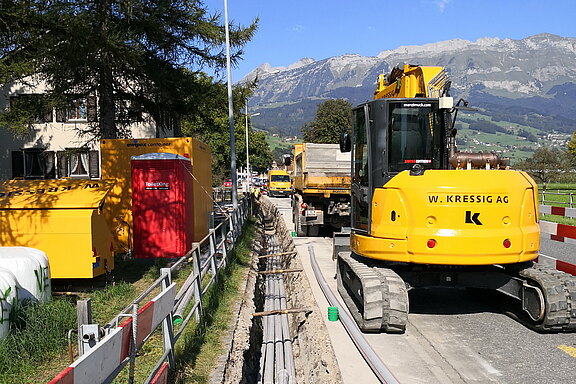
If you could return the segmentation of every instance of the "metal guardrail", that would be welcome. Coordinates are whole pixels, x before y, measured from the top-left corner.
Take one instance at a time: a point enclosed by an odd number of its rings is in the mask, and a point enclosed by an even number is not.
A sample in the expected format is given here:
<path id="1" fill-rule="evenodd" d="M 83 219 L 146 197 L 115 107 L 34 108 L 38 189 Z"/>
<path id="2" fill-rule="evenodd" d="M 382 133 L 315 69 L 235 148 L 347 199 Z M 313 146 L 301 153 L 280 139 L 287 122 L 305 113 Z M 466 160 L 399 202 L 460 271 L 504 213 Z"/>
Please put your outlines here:
<path id="1" fill-rule="evenodd" d="M 248 217 L 249 205 L 248 197 L 240 201 L 237 211 L 230 212 L 229 216 L 188 252 L 169 268 L 161 268 L 160 277 L 155 281 L 107 324 L 103 328 L 105 335 L 83 355 L 53 379 L 49 384 L 74 382 L 76 384 L 99 383 L 109 383 L 129 364 L 129 383 L 133 384 L 137 352 L 147 340 L 160 323 L 162 324 L 163 346 L 163 354 L 144 383 L 165 383 L 167 368 L 174 368 L 174 347 L 193 316 L 198 322 L 202 316 L 202 298 L 213 283 L 217 281 L 219 271 L 228 264 L 228 256 L 241 232 Z M 172 272 L 177 271 L 186 261 L 194 264 L 191 272 L 177 294 L 171 278 Z M 141 307 L 142 301 L 159 287 L 161 293 Z M 174 333 L 174 321 L 179 329 Z M 129 319 L 119 324 L 121 318 Z M 188 308 L 193 299 L 193 306 Z"/>
<path id="2" fill-rule="evenodd" d="M 568 206 L 570 208 L 576 207 L 576 191 L 572 192 L 564 192 L 567 190 L 556 190 L 554 193 L 554 190 L 539 190 L 539 200 L 540 204 L 547 205 L 557 205 L 559 204 Z"/>

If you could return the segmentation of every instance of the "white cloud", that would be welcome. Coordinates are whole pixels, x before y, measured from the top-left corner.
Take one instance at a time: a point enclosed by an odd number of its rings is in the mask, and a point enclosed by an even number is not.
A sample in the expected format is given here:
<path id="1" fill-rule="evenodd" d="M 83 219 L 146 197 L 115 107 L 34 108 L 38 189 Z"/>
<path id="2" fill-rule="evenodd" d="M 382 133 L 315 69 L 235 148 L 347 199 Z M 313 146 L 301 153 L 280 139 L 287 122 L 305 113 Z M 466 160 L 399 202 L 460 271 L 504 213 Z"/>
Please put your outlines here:
<path id="1" fill-rule="evenodd" d="M 440 12 L 443 12 L 448 4 L 450 3 L 450 0 L 435 0 L 434 2 L 435 4 L 438 8 Z"/>
<path id="2" fill-rule="evenodd" d="M 305 27 L 301 25 L 297 24 L 288 28 L 289 31 L 291 32 L 302 33 L 305 29 Z"/>

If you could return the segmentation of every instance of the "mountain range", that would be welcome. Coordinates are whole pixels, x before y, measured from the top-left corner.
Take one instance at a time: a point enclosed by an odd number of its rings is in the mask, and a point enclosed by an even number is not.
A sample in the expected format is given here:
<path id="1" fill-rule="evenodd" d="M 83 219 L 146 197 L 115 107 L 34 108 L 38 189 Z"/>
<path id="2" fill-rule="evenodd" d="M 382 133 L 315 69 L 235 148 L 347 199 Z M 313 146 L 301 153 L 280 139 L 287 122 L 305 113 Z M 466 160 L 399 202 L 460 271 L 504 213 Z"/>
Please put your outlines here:
<path id="1" fill-rule="evenodd" d="M 460 145 L 472 146 L 476 127 L 483 134 L 518 136 L 519 144 L 507 149 L 521 150 L 522 142 L 533 144 L 524 146 L 524 152 L 532 150 L 539 145 L 550 145 L 545 141 L 564 136 L 564 142 L 576 128 L 576 39 L 549 34 L 540 34 L 517 40 L 493 38 L 481 38 L 474 42 L 458 39 L 417 46 L 402 46 L 392 50 L 386 50 L 373 57 L 349 54 L 318 60 L 305 58 L 287 67 L 272 67 L 268 64 L 261 65 L 245 77 L 242 81 L 257 79 L 257 87 L 248 104 L 253 113 L 260 112 L 252 121 L 255 127 L 285 136 L 301 136 L 300 128 L 307 122 L 313 120 L 318 103 L 333 98 L 343 98 L 355 105 L 371 98 L 378 74 L 387 73 L 395 66 L 413 64 L 445 67 L 452 82 L 451 94 L 456 100 L 463 98 L 480 111 L 463 119 L 460 128 L 465 133 L 460 138 Z"/>

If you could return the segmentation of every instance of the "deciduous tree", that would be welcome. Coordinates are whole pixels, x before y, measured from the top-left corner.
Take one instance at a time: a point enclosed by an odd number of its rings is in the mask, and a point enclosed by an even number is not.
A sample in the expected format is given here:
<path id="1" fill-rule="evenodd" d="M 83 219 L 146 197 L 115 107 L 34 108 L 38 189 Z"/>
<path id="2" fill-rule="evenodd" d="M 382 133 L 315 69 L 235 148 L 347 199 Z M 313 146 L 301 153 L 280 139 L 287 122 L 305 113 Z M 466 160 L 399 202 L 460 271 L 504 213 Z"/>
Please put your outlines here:
<path id="1" fill-rule="evenodd" d="M 566 171 L 568 163 L 566 153 L 558 150 L 553 150 L 545 147 L 543 148 L 538 148 L 534 153 L 532 157 L 516 164 L 516 168 L 518 168 L 526 171 L 537 181 L 543 184 L 544 190 L 549 182 L 558 180 Z"/>
<path id="2" fill-rule="evenodd" d="M 341 133 L 350 131 L 351 127 L 352 111 L 352 106 L 347 100 L 341 99 L 330 99 L 318 105 L 316 115 L 313 121 L 304 125 L 302 129 L 304 141 L 312 143 L 338 143 Z"/>
<path id="3" fill-rule="evenodd" d="M 230 176 L 230 157 L 229 128 L 227 94 L 226 84 L 213 82 L 210 78 L 205 75 L 202 95 L 190 96 L 195 98 L 193 110 L 184 116 L 182 126 L 183 134 L 195 137 L 210 145 L 212 152 L 214 180 L 217 182 Z M 254 88 L 255 83 L 249 83 L 236 86 L 233 90 L 233 97 L 237 167 L 246 167 L 245 124 L 244 104 Z M 268 168 L 272 162 L 272 155 L 269 147 L 265 140 L 265 134 L 254 130 L 249 123 L 249 147 L 250 165 L 252 169 L 262 172 Z"/>

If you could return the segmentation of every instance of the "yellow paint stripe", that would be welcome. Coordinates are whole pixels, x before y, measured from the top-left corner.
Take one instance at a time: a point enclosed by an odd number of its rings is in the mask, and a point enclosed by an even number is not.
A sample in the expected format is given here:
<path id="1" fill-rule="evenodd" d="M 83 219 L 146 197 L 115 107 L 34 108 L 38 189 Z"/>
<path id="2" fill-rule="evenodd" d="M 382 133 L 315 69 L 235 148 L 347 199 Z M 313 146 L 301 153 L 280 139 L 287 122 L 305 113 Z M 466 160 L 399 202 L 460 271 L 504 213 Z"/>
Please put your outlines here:
<path id="1" fill-rule="evenodd" d="M 572 357 L 576 358 L 576 348 L 574 347 L 563 345 L 559 345 L 557 348 L 563 351 Z"/>

